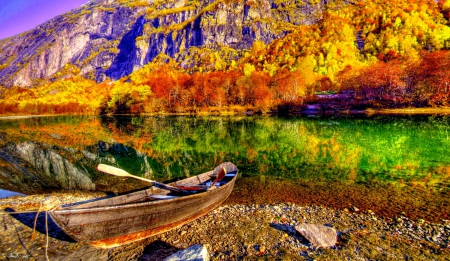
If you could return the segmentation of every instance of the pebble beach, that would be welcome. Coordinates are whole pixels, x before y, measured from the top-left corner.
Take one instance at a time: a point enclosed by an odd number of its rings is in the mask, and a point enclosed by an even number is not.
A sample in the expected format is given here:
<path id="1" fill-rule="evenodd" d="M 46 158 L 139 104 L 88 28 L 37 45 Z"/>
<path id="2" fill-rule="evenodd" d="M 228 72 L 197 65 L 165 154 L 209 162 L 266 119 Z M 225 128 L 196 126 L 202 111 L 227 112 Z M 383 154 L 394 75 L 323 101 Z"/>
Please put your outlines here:
<path id="1" fill-rule="evenodd" d="M 295 203 L 247 204 L 236 204 L 229 201 L 205 216 L 176 229 L 130 244 L 110 249 L 98 249 L 75 242 L 66 236 L 55 224 L 49 223 L 48 247 L 46 252 L 45 213 L 40 213 L 38 220 L 36 238 L 31 239 L 35 214 L 1 215 L 0 237 L 2 242 L 0 246 L 0 260 L 46 260 L 45 252 L 50 260 L 162 260 L 174 253 L 195 244 L 200 244 L 207 247 L 211 260 L 450 260 L 450 221 L 431 222 L 423 219 L 413 220 L 403 216 L 389 218 L 381 216 L 373 211 L 363 211 L 354 206 L 340 210 L 316 205 L 300 205 Z M 1 209 L 13 209 L 17 211 L 36 209 L 45 197 L 50 196 L 58 199 L 63 203 L 75 202 L 101 196 L 101 193 L 78 192 L 66 192 L 0 199 Z M 303 223 L 325 225 L 336 229 L 338 237 L 336 245 L 330 248 L 319 248 L 312 245 L 295 230 L 295 226 Z"/>

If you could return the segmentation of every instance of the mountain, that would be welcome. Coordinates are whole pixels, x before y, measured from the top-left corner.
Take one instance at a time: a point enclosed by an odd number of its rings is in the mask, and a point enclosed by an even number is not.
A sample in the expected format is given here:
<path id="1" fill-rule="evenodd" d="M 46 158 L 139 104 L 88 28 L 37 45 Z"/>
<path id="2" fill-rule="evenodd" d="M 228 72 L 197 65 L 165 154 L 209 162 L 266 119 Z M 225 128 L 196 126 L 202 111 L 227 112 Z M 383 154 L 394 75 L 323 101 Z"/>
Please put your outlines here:
<path id="1" fill-rule="evenodd" d="M 316 92 L 341 92 L 349 97 L 334 102 L 326 101 L 331 110 L 440 106 L 448 106 L 450 74 L 450 43 L 449 0 L 391 0 L 294 0 L 290 1 L 272 0 L 173 0 L 168 2 L 159 0 L 94 0 L 75 10 L 57 17 L 28 32 L 0 41 L 0 114 L 58 114 L 77 113 L 88 114 L 223 113 L 242 113 L 253 112 L 268 113 L 301 111 L 306 102 L 314 102 Z"/>
<path id="2" fill-rule="evenodd" d="M 160 55 L 166 55 L 173 58 L 185 68 L 195 67 L 198 59 L 191 59 L 212 51 L 218 52 L 227 61 L 236 60 L 242 57 L 243 51 L 250 49 L 256 40 L 268 44 L 288 34 L 297 25 L 314 23 L 319 19 L 326 0 L 311 0 L 307 2 L 299 0 L 286 1 L 274 0 L 173 0 L 169 1 L 151 0 L 94 0 L 74 10 L 56 17 L 31 30 L 7 39 L 0 40 L 0 85 L 7 87 L 15 86 L 32 87 L 47 81 L 53 81 L 77 75 L 100 82 L 109 79 L 116 80 L 137 70 Z"/>

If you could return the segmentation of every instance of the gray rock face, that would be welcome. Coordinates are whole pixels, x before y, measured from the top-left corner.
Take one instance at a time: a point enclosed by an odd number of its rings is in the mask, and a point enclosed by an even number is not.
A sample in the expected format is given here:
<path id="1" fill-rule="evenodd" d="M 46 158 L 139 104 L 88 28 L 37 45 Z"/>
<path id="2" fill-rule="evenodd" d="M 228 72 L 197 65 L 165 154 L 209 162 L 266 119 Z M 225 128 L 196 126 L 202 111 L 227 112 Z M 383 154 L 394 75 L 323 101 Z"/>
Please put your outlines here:
<path id="1" fill-rule="evenodd" d="M 324 2 L 314 5 L 305 4 L 301 1 L 294 0 L 294 5 L 275 4 L 273 0 L 253 1 L 249 0 L 225 1 L 202 0 L 198 3 L 176 0 L 166 1 L 156 6 L 153 0 L 147 0 L 148 5 L 128 6 L 113 0 L 94 0 L 79 8 L 52 19 L 34 29 L 7 39 L 0 40 L 0 85 L 30 87 L 39 84 L 38 79 L 54 80 L 79 74 L 99 82 L 109 78 L 114 80 L 130 74 L 152 60 L 160 54 L 164 54 L 176 59 L 187 67 L 196 65 L 192 58 L 199 47 L 217 50 L 223 47 L 228 47 L 237 51 L 237 56 L 229 58 L 238 58 L 241 50 L 249 49 L 256 40 L 262 41 L 267 44 L 278 38 L 285 36 L 289 31 L 288 27 L 281 29 L 276 25 L 277 21 L 292 25 L 315 22 L 320 16 L 320 11 Z M 75 65 L 79 70 L 67 71 L 68 65 Z"/>
<path id="2" fill-rule="evenodd" d="M 144 173 L 143 178 L 154 179 L 152 162 L 158 164 L 143 153 L 119 143 L 114 142 L 108 143 L 103 141 L 84 147 L 59 146 L 41 141 L 19 141 L 7 134 L 0 132 L 0 188 L 28 194 L 37 193 L 55 189 L 91 190 L 104 191 L 128 191 L 136 188 L 130 182 L 130 186 L 125 186 L 115 177 L 101 173 L 96 169 L 99 163 L 111 165 L 121 164 L 115 159 L 131 158 L 135 168 L 134 173 Z M 41 132 L 41 135 L 55 139 L 65 139 L 64 134 Z"/>
<path id="3" fill-rule="evenodd" d="M 43 148 L 32 142 L 27 142 L 16 145 L 15 150 L 17 154 L 30 163 L 37 169 L 43 172 L 57 182 L 59 186 L 69 189 L 75 189 L 94 190 L 96 185 L 91 181 L 89 173 L 83 169 L 75 167 L 73 164 L 51 149 Z"/>
<path id="4" fill-rule="evenodd" d="M 95 190 L 95 185 L 92 179 L 92 170 L 90 170 L 87 163 L 83 163 L 75 164 L 60 154 L 77 154 L 72 151 L 60 152 L 61 148 L 50 147 L 33 142 L 24 142 L 17 144 L 10 144 L 0 147 L 0 185 L 5 188 L 10 188 L 14 190 L 19 190 L 24 193 L 39 191 L 43 188 L 59 188 L 70 189 Z"/>
<path id="5" fill-rule="evenodd" d="M 19 157 L 13 152 L 5 146 L 6 147 L 0 147 L 0 184 L 1 188 L 2 188 L 14 191 L 19 191 L 26 194 L 31 193 L 35 191 L 39 191 L 43 186 L 50 187 L 56 187 L 57 185 L 53 182 L 42 177 L 41 173 L 37 172 L 32 167 L 27 166 L 27 162 Z"/>
<path id="6" fill-rule="evenodd" d="M 109 67 L 111 62 L 116 56 L 117 39 L 121 39 L 131 28 L 133 20 L 137 19 L 136 14 L 131 9 L 118 6 L 112 11 L 104 10 L 97 8 L 94 1 L 88 6 L 84 6 L 49 21 L 28 32 L 0 41 L 0 63 L 5 68 L 0 71 L 0 84 L 7 86 L 17 85 L 26 87 L 34 85 L 36 79 L 49 79 L 53 77 L 67 65 L 73 64 L 80 68 L 84 75 L 94 74 L 98 68 Z"/>
<path id="7" fill-rule="evenodd" d="M 314 246 L 319 247 L 331 247 L 335 245 L 337 241 L 337 233 L 335 229 L 330 227 L 320 225 L 312 224 L 300 224 L 294 228 Z"/>

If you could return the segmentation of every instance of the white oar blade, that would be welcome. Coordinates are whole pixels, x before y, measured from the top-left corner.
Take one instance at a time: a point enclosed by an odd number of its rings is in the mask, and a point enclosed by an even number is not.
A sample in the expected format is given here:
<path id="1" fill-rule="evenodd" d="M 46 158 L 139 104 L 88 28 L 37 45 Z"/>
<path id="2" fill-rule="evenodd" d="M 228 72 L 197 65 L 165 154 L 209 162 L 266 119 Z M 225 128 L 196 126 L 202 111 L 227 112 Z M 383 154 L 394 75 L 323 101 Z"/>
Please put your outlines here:
<path id="1" fill-rule="evenodd" d="M 183 193 L 188 193 L 189 191 L 161 183 L 151 180 L 147 179 L 137 176 L 131 174 L 122 169 L 103 164 L 99 164 L 97 167 L 98 170 L 103 172 L 109 174 L 117 176 L 124 177 L 132 178 L 151 183 L 155 186 L 159 188 L 166 189 L 172 191 Z"/>
<path id="2" fill-rule="evenodd" d="M 111 166 L 103 164 L 99 164 L 97 168 L 100 171 L 113 175 L 124 177 L 128 177 L 133 176 L 124 170 Z"/>

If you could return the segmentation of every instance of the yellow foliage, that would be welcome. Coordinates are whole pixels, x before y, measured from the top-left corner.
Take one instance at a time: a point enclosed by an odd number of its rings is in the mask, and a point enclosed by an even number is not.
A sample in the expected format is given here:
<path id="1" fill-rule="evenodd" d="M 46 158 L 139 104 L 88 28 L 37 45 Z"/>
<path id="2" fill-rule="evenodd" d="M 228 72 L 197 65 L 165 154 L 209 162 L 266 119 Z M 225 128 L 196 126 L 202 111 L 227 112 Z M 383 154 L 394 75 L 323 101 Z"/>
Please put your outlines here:
<path id="1" fill-rule="evenodd" d="M 450 10 L 450 0 L 445 0 L 443 1 L 442 2 L 442 10 L 446 11 L 449 10 Z"/>
<path id="2" fill-rule="evenodd" d="M 256 70 L 254 65 L 246 63 L 244 65 L 243 72 L 245 76 L 250 77 L 252 73 Z"/>
<path id="3" fill-rule="evenodd" d="M 154 19 L 159 17 L 177 13 L 196 10 L 197 9 L 193 6 L 180 6 L 182 7 L 175 8 L 158 10 L 152 9 L 147 9 L 146 11 L 147 19 Z"/>

